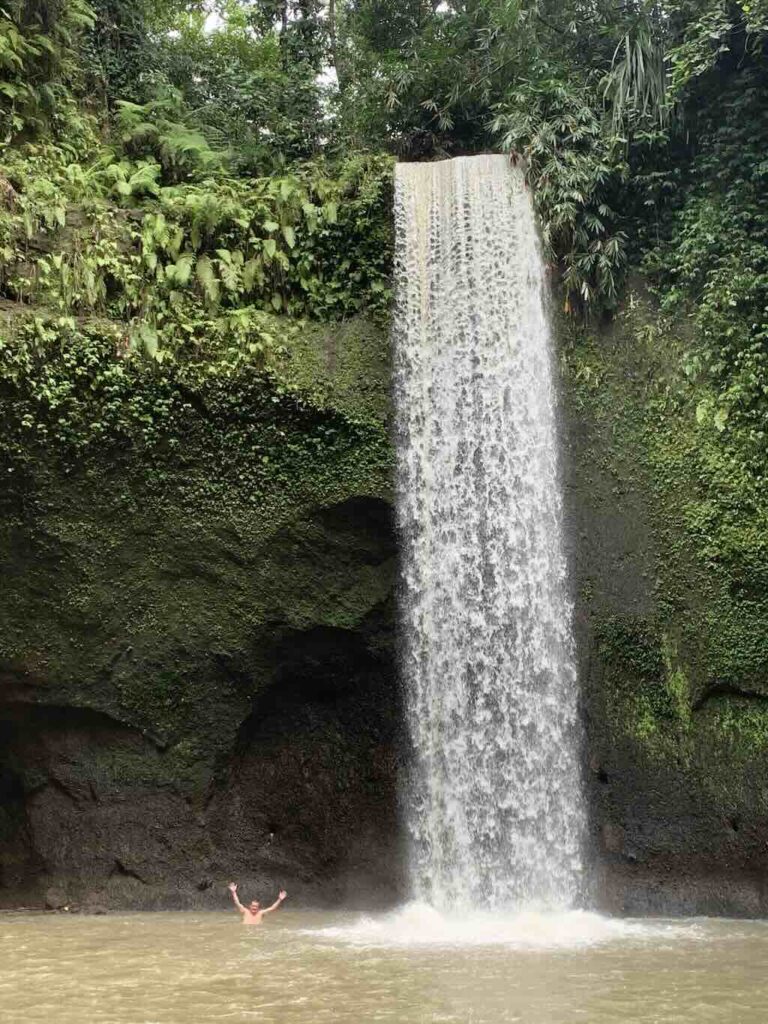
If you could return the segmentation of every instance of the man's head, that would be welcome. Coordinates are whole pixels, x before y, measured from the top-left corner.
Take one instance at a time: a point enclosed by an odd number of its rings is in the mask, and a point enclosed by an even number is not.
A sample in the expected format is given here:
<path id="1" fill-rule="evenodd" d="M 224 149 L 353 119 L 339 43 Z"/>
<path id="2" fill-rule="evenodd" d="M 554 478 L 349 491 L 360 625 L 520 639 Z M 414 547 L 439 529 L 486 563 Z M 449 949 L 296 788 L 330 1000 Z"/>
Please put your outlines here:
<path id="1" fill-rule="evenodd" d="M 260 904 L 258 900 L 254 900 L 250 902 L 248 909 L 254 914 L 260 910 Z"/>

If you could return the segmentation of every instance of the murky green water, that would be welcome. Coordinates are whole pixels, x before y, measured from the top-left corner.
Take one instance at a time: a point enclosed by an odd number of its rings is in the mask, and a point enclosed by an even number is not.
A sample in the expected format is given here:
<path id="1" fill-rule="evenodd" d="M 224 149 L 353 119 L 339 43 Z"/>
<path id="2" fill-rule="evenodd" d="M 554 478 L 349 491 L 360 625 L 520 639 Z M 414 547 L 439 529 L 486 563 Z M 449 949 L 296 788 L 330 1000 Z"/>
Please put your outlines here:
<path id="1" fill-rule="evenodd" d="M 12 915 L 0 917 L 0 1020 L 5 1024 L 190 1024 L 257 1021 L 266 1024 L 321 1024 L 325 1022 L 421 1024 L 428 1022 L 559 1024 L 709 1024 L 764 1024 L 768 1017 L 768 923 L 713 920 L 665 922 L 614 922 L 588 915 L 493 917 L 459 915 L 445 919 L 424 908 L 413 907 L 384 917 L 361 919 L 359 915 L 308 913 L 286 909 L 260 928 L 243 929 L 236 915 L 148 914 L 93 917 L 58 915 Z"/>

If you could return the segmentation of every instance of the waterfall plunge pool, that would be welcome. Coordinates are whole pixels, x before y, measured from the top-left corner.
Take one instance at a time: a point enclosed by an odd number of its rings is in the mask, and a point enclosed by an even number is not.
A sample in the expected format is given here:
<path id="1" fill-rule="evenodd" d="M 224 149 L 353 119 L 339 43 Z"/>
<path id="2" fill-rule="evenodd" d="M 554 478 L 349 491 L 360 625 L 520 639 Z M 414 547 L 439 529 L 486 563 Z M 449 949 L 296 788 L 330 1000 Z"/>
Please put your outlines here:
<path id="1" fill-rule="evenodd" d="M 243 929 L 235 914 L 166 913 L 87 916 L 11 914 L 0 918 L 0 997 L 3 1024 L 207 1024 L 214 1022 L 277 1024 L 365 1024 L 371 1020 L 399 1024 L 618 1024 L 708 1024 L 763 1024 L 768 1006 L 768 923 L 717 919 L 619 920 L 588 913 L 538 914 L 532 911 L 514 915 L 460 912 L 445 917 L 425 906 L 414 904 L 382 916 L 284 910 L 259 929 Z"/>

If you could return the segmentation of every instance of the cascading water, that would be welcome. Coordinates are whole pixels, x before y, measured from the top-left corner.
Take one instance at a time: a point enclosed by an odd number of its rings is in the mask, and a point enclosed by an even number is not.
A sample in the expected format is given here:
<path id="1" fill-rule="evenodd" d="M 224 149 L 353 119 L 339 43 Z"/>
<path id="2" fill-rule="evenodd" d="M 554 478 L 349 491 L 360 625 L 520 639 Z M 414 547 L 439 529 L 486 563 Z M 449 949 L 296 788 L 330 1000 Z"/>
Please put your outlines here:
<path id="1" fill-rule="evenodd" d="M 545 283 L 531 200 L 522 173 L 501 155 L 397 166 L 396 203 L 398 297 L 395 324 L 395 380 L 398 446 L 398 513 L 403 545 L 403 665 L 414 759 L 408 801 L 414 894 L 438 906 L 472 904 L 496 908 L 532 903 L 555 908 L 573 907 L 582 892 L 584 821 L 577 721 L 577 686 L 562 534 L 551 341 L 545 310 Z"/>

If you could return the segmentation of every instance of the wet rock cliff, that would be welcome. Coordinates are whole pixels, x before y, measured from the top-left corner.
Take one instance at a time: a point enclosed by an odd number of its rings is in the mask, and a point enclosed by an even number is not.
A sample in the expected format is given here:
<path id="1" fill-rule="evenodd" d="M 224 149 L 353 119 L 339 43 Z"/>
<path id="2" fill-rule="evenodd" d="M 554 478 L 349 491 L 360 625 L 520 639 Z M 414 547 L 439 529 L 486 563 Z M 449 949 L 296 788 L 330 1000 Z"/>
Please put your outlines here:
<path id="1" fill-rule="evenodd" d="M 228 878 L 240 879 L 244 893 L 265 896 L 280 883 L 308 902 L 382 903 L 396 899 L 401 881 L 396 788 L 400 703 L 393 665 L 392 611 L 395 553 L 391 507 L 391 455 L 387 432 L 388 358 L 385 332 L 360 322 L 328 330 L 304 329 L 278 367 L 234 366 L 214 356 L 185 367 L 123 363 L 85 333 L 65 343 L 4 395 L 8 429 L 3 455 L 0 638 L 0 906 L 192 907 L 222 905 Z M 55 414 L 39 394 L 47 386 L 62 395 Z"/>
<path id="2" fill-rule="evenodd" d="M 308 903 L 386 904 L 403 895 L 402 834 L 396 802 L 403 712 L 395 674 L 393 598 L 396 554 L 391 505 L 392 452 L 388 435 L 389 369 L 386 332 L 356 320 L 339 328 L 303 328 L 274 367 L 229 363 L 212 355 L 187 365 L 121 362 L 88 330 L 28 366 L 4 395 L 0 632 L 0 906 L 222 907 L 230 876 L 256 895 L 282 883 Z M 706 417 L 707 399 L 682 370 L 691 340 L 636 291 L 609 325 L 559 329 L 566 498 L 576 610 L 597 901 L 612 912 L 763 914 L 768 912 L 768 628 L 765 499 L 749 499 L 730 466 L 721 426 Z"/>
<path id="3" fill-rule="evenodd" d="M 768 566 L 766 497 L 739 468 L 739 451 L 722 423 L 712 417 L 712 399 L 693 371 L 698 343 L 684 323 L 663 318 L 637 281 L 619 315 L 604 326 L 561 330 L 565 435 L 564 463 L 581 672 L 597 894 L 600 905 L 617 913 L 768 915 Z"/>

